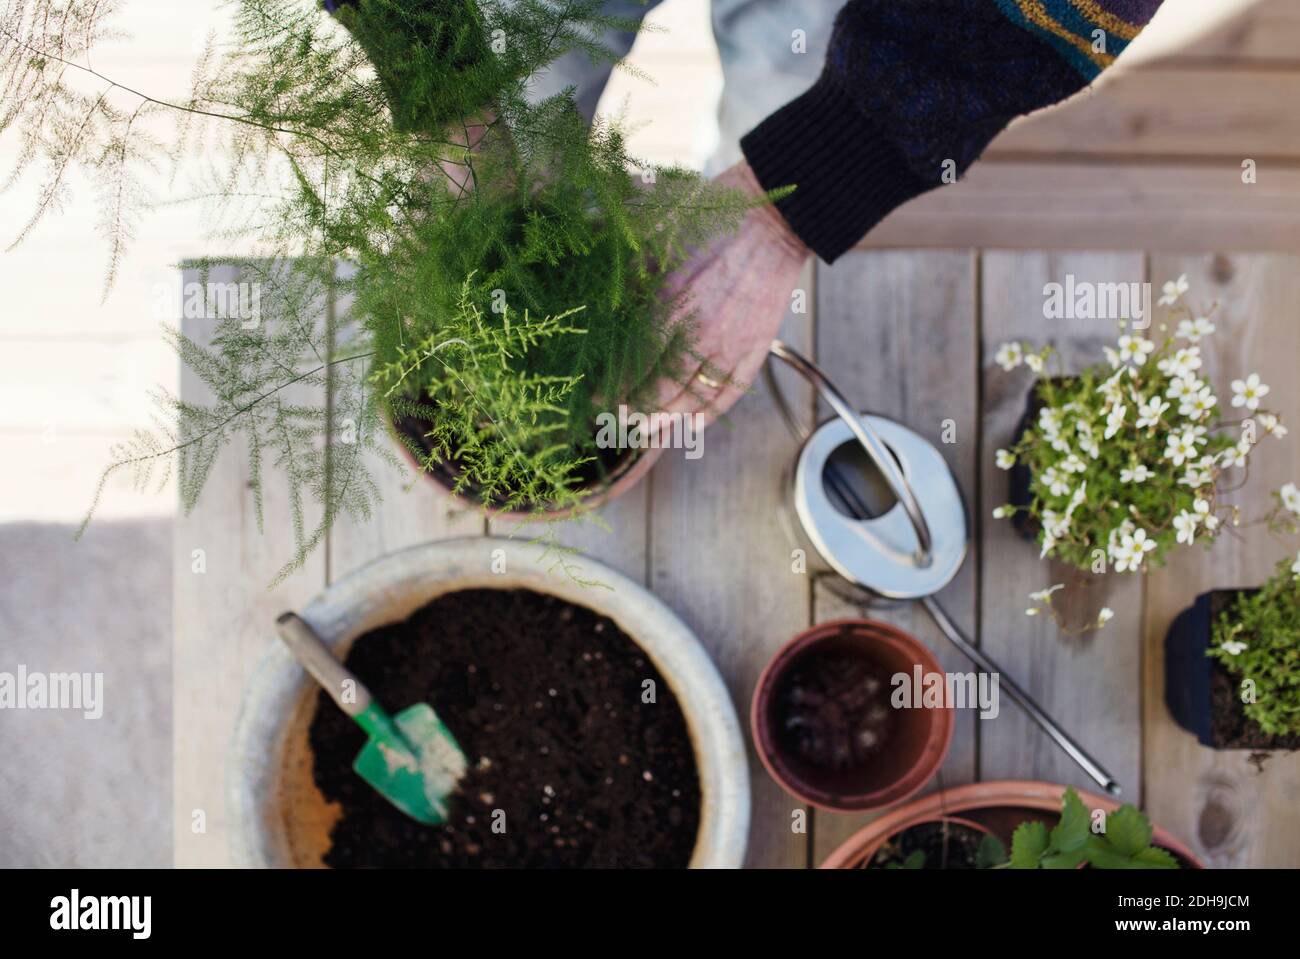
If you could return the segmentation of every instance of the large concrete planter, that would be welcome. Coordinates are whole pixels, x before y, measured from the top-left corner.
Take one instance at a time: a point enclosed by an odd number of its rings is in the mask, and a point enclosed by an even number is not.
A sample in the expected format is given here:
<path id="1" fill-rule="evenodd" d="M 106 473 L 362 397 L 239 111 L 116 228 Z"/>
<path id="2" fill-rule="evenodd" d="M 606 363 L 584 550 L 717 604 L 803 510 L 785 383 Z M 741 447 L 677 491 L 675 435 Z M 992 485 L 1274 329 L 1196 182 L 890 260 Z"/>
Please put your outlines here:
<path id="1" fill-rule="evenodd" d="M 744 860 L 750 812 L 748 767 L 738 719 L 728 693 L 708 654 L 684 623 L 664 604 L 638 584 L 594 560 L 583 558 L 583 574 L 613 588 L 582 586 L 538 563 L 539 548 L 521 541 L 493 538 L 466 538 L 421 545 L 380 558 L 332 586 L 298 612 L 341 657 L 355 637 L 383 624 L 398 621 L 442 594 L 465 589 L 526 589 L 549 594 L 608 616 L 639 644 L 670 684 L 684 714 L 692 740 L 702 794 L 700 825 L 691 867 L 739 867 Z M 267 622 L 268 650 L 246 690 L 228 764 L 228 796 L 237 862 L 247 867 L 319 866 L 334 814 L 313 785 L 307 732 L 316 699 L 316 686 L 273 636 L 273 625 Z"/>

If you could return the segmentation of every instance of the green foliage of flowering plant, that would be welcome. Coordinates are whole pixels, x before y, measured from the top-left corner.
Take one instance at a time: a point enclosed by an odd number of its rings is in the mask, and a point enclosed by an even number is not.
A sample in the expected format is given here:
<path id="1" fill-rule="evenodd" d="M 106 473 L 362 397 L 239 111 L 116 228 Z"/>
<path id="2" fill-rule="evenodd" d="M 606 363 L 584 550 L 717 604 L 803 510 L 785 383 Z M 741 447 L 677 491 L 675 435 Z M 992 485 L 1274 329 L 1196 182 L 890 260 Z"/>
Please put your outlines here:
<path id="1" fill-rule="evenodd" d="M 1186 280 L 1169 284 L 1161 303 L 1171 308 L 1154 341 L 1135 331 L 1121 335 L 1115 347 L 1104 347 L 1106 361 L 1069 376 L 1048 371 L 1052 348 L 1031 352 L 1018 342 L 1003 345 L 996 359 L 1008 371 L 1024 365 L 1036 373 L 1037 417 L 1009 449 L 997 450 L 997 465 L 1003 469 L 1026 468 L 1031 476 L 1030 503 L 997 507 L 993 514 L 1000 519 L 1023 513 L 1037 523 L 1042 556 L 1058 559 L 1084 571 L 1136 572 L 1161 562 L 1175 545 L 1212 540 L 1236 514 L 1220 500 L 1230 471 L 1245 468 L 1250 453 L 1263 434 L 1285 435 L 1276 415 L 1260 408 L 1260 399 L 1269 391 L 1256 374 L 1232 382 L 1231 406 L 1245 409 L 1248 418 L 1231 423 L 1223 418 L 1220 399 L 1200 376 L 1202 358 L 1199 343 L 1216 331 L 1210 316 L 1199 315 L 1183 302 Z"/>
<path id="2" fill-rule="evenodd" d="M 1179 864 L 1167 850 L 1152 845 L 1153 829 L 1146 815 L 1128 803 L 1106 816 L 1104 831 L 1094 832 L 1092 816 L 1074 789 L 1069 787 L 1064 793 L 1060 820 L 1050 831 L 1042 821 L 1028 821 L 1019 825 L 1013 833 L 1009 867 L 1015 869 L 1073 869 L 1084 863 L 1096 869 L 1177 869 Z"/>
<path id="3" fill-rule="evenodd" d="M 1245 699 L 1242 706 L 1244 714 L 1266 734 L 1277 736 L 1300 734 L 1300 558 L 1281 560 L 1272 577 L 1256 592 L 1239 594 L 1212 626 L 1212 641 L 1207 654 L 1221 663 L 1235 678 L 1253 683 L 1253 695 Z"/>

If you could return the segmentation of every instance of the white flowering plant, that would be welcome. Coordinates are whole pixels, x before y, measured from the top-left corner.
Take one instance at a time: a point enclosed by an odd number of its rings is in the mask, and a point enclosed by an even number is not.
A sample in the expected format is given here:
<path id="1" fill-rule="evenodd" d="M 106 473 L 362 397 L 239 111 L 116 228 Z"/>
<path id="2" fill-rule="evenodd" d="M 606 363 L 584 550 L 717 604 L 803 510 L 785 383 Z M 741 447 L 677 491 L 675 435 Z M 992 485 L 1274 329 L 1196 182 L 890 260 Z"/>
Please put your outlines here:
<path id="1" fill-rule="evenodd" d="M 1186 277 L 1166 285 L 1159 305 L 1170 308 L 1151 339 L 1142 331 L 1124 329 L 1115 346 L 1104 346 L 1105 361 L 1071 376 L 1049 373 L 1054 352 L 1049 346 L 1033 352 L 1025 343 L 1004 343 L 994 358 L 1006 372 L 1024 366 L 1034 373 L 1038 411 L 1011 448 L 996 451 L 996 464 L 1005 471 L 1020 467 L 1029 472 L 1028 501 L 995 508 L 995 518 L 1026 517 L 1036 529 L 1042 553 L 1085 571 L 1137 572 L 1162 561 L 1175 545 L 1212 541 L 1227 522 L 1237 523 L 1236 510 L 1221 503 L 1221 495 L 1244 469 L 1255 446 L 1266 434 L 1281 438 L 1287 432 L 1277 416 L 1260 406 L 1270 388 L 1254 373 L 1232 382 L 1228 403 L 1221 403 L 1212 386 L 1201 378 L 1201 343 L 1216 332 L 1212 313 L 1200 315 L 1185 303 Z M 1242 412 L 1241 417 L 1225 419 L 1225 405 Z"/>

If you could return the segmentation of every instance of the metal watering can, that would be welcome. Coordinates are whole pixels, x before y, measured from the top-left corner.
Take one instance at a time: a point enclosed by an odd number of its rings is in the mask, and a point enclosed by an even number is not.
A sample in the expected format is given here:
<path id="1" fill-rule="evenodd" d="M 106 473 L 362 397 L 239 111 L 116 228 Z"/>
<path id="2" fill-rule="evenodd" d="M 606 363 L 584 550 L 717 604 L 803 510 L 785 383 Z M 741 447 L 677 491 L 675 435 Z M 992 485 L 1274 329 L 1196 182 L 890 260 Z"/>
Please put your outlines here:
<path id="1" fill-rule="evenodd" d="M 982 671 L 999 674 L 1001 687 L 1066 754 L 1109 794 L 1120 795 L 1120 784 L 1032 699 L 1002 668 L 967 639 L 934 597 L 960 570 L 968 547 L 966 516 L 959 485 L 935 445 L 893 419 L 857 412 L 817 366 L 781 340 L 773 342 L 764 372 L 773 397 L 790 429 L 803 442 L 788 479 L 791 498 L 790 533 L 824 569 L 838 574 L 841 594 L 858 601 L 919 601 L 949 641 Z M 809 432 L 799 424 L 773 374 L 773 360 L 782 361 L 810 383 L 836 415 Z M 855 442 L 874 469 L 847 469 L 843 451 Z"/>

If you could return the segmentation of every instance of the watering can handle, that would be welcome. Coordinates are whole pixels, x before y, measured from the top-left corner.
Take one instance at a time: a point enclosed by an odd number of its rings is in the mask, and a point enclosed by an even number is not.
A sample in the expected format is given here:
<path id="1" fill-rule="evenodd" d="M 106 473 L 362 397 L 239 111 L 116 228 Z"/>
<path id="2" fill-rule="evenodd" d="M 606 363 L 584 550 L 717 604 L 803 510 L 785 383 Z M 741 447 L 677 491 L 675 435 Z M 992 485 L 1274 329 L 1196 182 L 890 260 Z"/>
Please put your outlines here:
<path id="1" fill-rule="evenodd" d="M 286 612 L 277 617 L 276 623 L 278 634 L 294 657 L 331 697 L 346 714 L 356 718 L 372 704 L 371 694 L 358 678 L 339 661 L 307 622 L 293 612 Z M 345 692 L 351 693 L 345 698 Z"/>
<path id="2" fill-rule="evenodd" d="M 932 546 L 932 538 L 928 525 L 909 483 L 894 457 L 872 428 L 817 366 L 781 340 L 773 340 L 769 355 L 780 359 L 807 380 L 838 416 L 847 423 L 856 438 L 883 476 L 907 514 L 917 538 L 918 546 L 915 561 L 920 566 L 929 565 Z M 790 429 L 802 440 L 807 434 L 795 421 L 768 365 L 768 383 Z"/>

